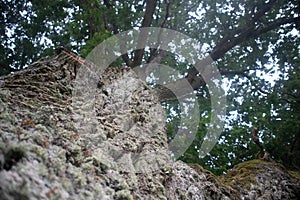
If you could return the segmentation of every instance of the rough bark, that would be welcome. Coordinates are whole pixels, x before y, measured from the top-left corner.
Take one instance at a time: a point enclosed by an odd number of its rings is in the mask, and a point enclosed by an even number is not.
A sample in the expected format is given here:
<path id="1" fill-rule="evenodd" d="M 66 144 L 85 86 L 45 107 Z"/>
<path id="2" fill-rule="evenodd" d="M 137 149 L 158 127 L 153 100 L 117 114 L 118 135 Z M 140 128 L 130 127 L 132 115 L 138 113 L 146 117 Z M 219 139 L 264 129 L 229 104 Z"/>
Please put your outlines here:
<path id="1" fill-rule="evenodd" d="M 84 106 L 88 106 L 88 102 L 82 102 L 82 110 L 78 109 L 79 103 L 74 108 L 72 95 L 79 71 L 82 67 L 83 60 L 66 51 L 62 50 L 58 55 L 35 62 L 26 69 L 11 74 L 0 79 L 0 193 L 1 199 L 177 199 L 297 199 L 300 195 L 299 179 L 293 176 L 278 164 L 259 160 L 250 161 L 237 166 L 226 175 L 218 178 L 198 165 L 188 165 L 179 161 L 172 161 L 168 153 L 163 111 L 153 90 L 146 85 L 128 68 L 108 68 L 99 77 L 95 95 L 95 121 L 88 117 L 82 119 L 87 123 L 94 122 L 93 130 L 83 132 L 84 124 L 78 127 L 78 119 L 74 113 L 89 116 Z"/>

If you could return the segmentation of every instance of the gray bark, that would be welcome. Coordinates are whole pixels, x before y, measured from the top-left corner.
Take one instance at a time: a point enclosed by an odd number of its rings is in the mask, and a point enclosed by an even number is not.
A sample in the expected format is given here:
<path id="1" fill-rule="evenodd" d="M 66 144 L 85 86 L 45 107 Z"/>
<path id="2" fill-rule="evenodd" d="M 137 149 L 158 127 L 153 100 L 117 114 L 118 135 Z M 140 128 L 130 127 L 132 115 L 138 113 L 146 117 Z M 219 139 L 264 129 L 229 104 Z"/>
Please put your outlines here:
<path id="1" fill-rule="evenodd" d="M 74 93 L 74 88 L 82 83 L 78 82 L 76 77 L 81 68 L 81 61 L 63 51 L 58 55 L 37 61 L 24 70 L 0 78 L 0 199 L 183 199 L 297 199 L 300 195 L 299 179 L 292 175 L 278 164 L 259 160 L 248 161 L 237 166 L 225 175 L 218 178 L 198 165 L 189 165 L 179 161 L 173 161 L 169 155 L 165 127 L 164 113 L 155 92 L 144 83 L 129 68 L 108 68 L 100 76 L 96 88 L 81 88 L 90 89 L 95 93 L 90 96 L 80 95 L 81 89 Z M 92 97 L 88 101 L 85 97 Z"/>

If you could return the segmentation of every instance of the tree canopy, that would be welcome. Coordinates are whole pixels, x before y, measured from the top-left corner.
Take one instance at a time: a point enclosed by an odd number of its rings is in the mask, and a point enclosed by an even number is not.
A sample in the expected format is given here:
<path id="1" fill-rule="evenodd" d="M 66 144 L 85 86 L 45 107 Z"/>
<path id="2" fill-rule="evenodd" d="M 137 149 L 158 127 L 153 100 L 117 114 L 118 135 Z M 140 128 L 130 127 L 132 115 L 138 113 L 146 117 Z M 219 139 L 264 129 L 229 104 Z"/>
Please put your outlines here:
<path id="1" fill-rule="evenodd" d="M 120 64 L 133 67 L 143 63 L 151 62 L 154 58 L 159 58 L 157 62 L 167 64 L 182 72 L 183 76 L 171 83 L 176 87 L 180 87 L 180 79 L 184 79 L 189 82 L 198 97 L 200 112 L 199 128 L 197 137 L 181 159 L 187 162 L 197 162 L 217 173 L 222 173 L 235 164 L 255 157 L 259 149 L 251 141 L 250 131 L 255 126 L 259 129 L 259 136 L 265 148 L 275 160 L 281 162 L 290 167 L 300 168 L 300 60 L 299 56 L 300 48 L 300 18 L 299 14 L 300 8 L 299 1 L 293 0 L 230 0 L 226 1 L 194 0 L 187 1 L 181 0 L 128 0 L 122 1 L 100 0 L 9 0 L 1 2 L 0 29 L 1 33 L 0 62 L 0 74 L 6 74 L 12 71 L 23 69 L 28 64 L 42 57 L 52 55 L 56 46 L 63 46 L 85 57 L 97 45 L 111 36 L 133 28 L 152 27 L 161 27 L 178 31 L 204 43 L 205 50 L 216 64 L 222 76 L 227 95 L 227 107 L 226 126 L 216 146 L 206 158 L 198 159 L 198 150 L 206 133 L 211 114 L 210 98 L 205 82 L 196 69 L 181 61 L 174 55 L 161 49 L 141 49 L 121 56 Z M 168 112 L 168 128 L 167 133 L 170 138 L 174 136 L 180 119 L 179 114 L 181 109 L 172 92 L 164 91 L 161 101 Z"/>

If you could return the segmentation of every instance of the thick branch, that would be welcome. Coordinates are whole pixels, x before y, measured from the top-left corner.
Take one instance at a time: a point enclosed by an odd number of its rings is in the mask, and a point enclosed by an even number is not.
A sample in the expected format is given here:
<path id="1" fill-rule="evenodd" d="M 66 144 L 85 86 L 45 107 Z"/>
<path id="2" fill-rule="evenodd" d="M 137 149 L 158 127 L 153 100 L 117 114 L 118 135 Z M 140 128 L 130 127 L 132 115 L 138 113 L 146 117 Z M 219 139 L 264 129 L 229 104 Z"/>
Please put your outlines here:
<path id="1" fill-rule="evenodd" d="M 138 43 L 138 47 L 142 47 L 141 48 L 135 51 L 135 53 L 133 63 L 131 67 L 133 67 L 137 66 L 141 64 L 144 52 L 144 48 L 147 41 L 147 37 L 148 33 L 145 31 L 141 31 L 141 34 L 139 34 Z M 145 13 L 143 19 L 141 28 L 148 27 L 151 25 L 153 19 L 153 15 L 155 10 L 156 4 L 156 0 L 146 0 L 146 8 Z"/>
<path id="2" fill-rule="evenodd" d="M 206 83 L 203 77 L 202 76 L 204 76 L 208 79 L 210 79 L 210 74 L 205 73 L 205 72 L 206 71 L 202 72 L 200 77 L 199 75 L 193 76 L 188 76 L 175 82 L 169 83 L 163 86 L 159 86 L 155 89 L 161 101 L 165 102 L 166 101 L 174 101 L 178 98 L 181 98 L 187 95 L 187 91 L 185 91 L 185 88 L 182 88 L 183 83 L 187 81 L 194 90 L 196 90 L 202 86 L 204 86 Z M 240 76 L 245 77 L 251 81 L 251 77 L 245 72 L 248 70 L 220 70 L 220 74 L 226 76 L 232 76 L 236 75 Z M 209 65 L 211 60 L 208 58 L 198 62 L 197 66 L 205 66 Z M 192 74 L 196 74 L 199 73 L 197 69 L 192 67 L 191 71 L 193 71 Z M 171 91 L 176 91 L 177 95 L 176 95 Z"/>
<path id="3" fill-rule="evenodd" d="M 244 28 L 239 29 L 240 34 L 236 35 L 228 35 L 223 38 L 216 46 L 210 54 L 209 56 L 212 58 L 212 62 L 224 56 L 229 50 L 245 41 L 249 40 L 249 38 L 256 38 L 263 34 L 267 32 L 275 29 L 282 25 L 294 23 L 299 23 L 300 17 L 289 19 L 291 18 L 282 18 L 275 21 L 264 26 L 266 27 L 256 29 L 254 24 L 251 20 Z M 190 84 L 195 91 L 197 89 L 206 84 L 201 76 L 198 76 L 199 73 L 196 67 L 202 66 L 198 64 L 203 61 L 199 61 L 194 67 L 188 70 L 188 74 L 185 78 Z M 174 94 L 170 92 L 168 94 L 166 90 L 162 90 L 163 94 L 158 96 L 162 97 L 161 101 L 167 101 L 174 98 Z M 236 75 L 242 75 L 250 79 L 244 72 L 240 71 L 235 71 Z M 270 9 L 275 2 L 275 0 L 269 2 L 267 8 Z M 260 15 L 268 11 L 267 9 L 262 9 L 258 15 Z M 171 84 L 179 86 L 176 82 L 180 83 L 183 80 L 179 80 Z M 227 74 L 234 74 L 234 71 L 230 71 L 232 72 L 227 72 Z M 257 19 L 260 17 L 256 16 L 255 19 Z M 222 74 L 226 74 L 224 70 Z M 158 93 L 159 93 L 161 89 L 158 89 Z M 261 89 L 260 91 L 264 93 Z M 170 98 L 167 96 L 170 95 Z"/>
<path id="4" fill-rule="evenodd" d="M 161 59 L 166 55 L 166 51 L 161 49 L 159 53 L 157 54 L 161 39 L 161 35 L 163 31 L 162 29 L 161 29 L 159 35 L 158 33 L 158 37 L 156 47 L 151 49 L 149 58 L 147 59 L 147 63 L 153 62 L 158 63 L 160 63 Z M 168 1 L 166 1 L 166 13 L 163 21 L 160 28 L 165 28 L 167 20 L 170 14 L 170 2 Z M 167 41 L 166 38 L 163 42 L 163 45 L 168 45 L 168 44 L 171 39 L 170 36 Z"/>
<path id="5" fill-rule="evenodd" d="M 235 46 L 241 43 L 246 39 L 250 37 L 254 37 L 257 35 L 253 34 L 256 32 L 255 27 L 255 23 L 257 23 L 272 7 L 278 0 L 272 0 L 263 5 L 259 5 L 259 10 L 257 13 L 253 13 L 254 15 L 244 27 L 235 29 L 236 30 L 232 30 L 227 34 L 221 40 L 216 46 L 210 55 L 214 61 L 215 60 L 216 60 L 222 57 L 223 57 L 224 54 Z M 260 35 L 259 33 L 257 36 Z"/>
<path id="6" fill-rule="evenodd" d="M 95 18 L 90 14 L 95 10 L 99 10 L 99 5 L 96 3 L 90 3 L 89 1 L 85 0 L 79 0 L 80 7 L 84 10 L 82 11 L 88 13 L 87 23 L 89 28 L 89 37 L 90 39 L 93 38 L 94 34 L 98 32 L 101 32 L 103 27 L 95 22 Z"/>
<path id="7" fill-rule="evenodd" d="M 117 23 L 113 22 L 112 25 L 112 30 L 109 31 L 112 31 L 113 34 L 118 34 L 119 32 L 119 27 Z M 104 4 L 107 8 L 108 9 L 112 9 L 113 7 L 113 6 L 110 2 L 109 0 L 104 0 Z M 109 30 L 107 22 L 106 21 L 108 20 L 105 20 L 106 24 L 105 25 L 107 29 L 108 30 Z M 106 19 L 106 17 L 104 14 L 104 18 Z"/>
<path id="8" fill-rule="evenodd" d="M 106 19 L 107 18 L 105 15 L 103 16 L 106 29 L 114 34 L 118 34 L 119 32 L 119 28 L 118 24 L 114 22 L 112 25 L 112 30 L 109 29 L 109 26 Z M 132 64 L 132 63 L 127 53 L 123 54 L 121 56 L 123 60 L 126 64 L 127 66 L 131 66 Z M 113 7 L 113 6 L 110 2 L 110 0 L 104 0 L 104 5 L 105 5 L 107 9 L 112 9 Z M 121 51 L 124 52 L 123 50 L 126 49 L 125 41 L 119 41 L 121 42 L 120 47 Z"/>

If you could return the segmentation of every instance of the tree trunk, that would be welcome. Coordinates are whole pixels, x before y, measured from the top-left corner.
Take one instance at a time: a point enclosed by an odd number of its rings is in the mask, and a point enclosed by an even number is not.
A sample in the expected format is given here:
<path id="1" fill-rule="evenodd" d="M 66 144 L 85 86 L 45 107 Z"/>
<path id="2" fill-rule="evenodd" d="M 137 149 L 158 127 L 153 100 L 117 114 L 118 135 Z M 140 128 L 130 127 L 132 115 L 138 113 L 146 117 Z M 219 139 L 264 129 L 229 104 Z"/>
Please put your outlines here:
<path id="1" fill-rule="evenodd" d="M 0 78 L 0 193 L 1 199 L 181 199 L 297 199 L 300 195 L 300 180 L 292 176 L 279 164 L 257 160 L 249 161 L 239 165 L 222 177 L 215 176 L 198 165 L 188 165 L 179 161 L 173 161 L 168 153 L 167 139 L 164 132 L 165 128 L 164 113 L 153 90 L 146 85 L 128 68 L 109 68 L 97 77 L 89 77 L 89 70 L 95 69 L 90 65 L 86 64 L 84 60 L 65 50 L 61 50 L 58 55 L 37 61 L 25 69 Z M 84 94 L 83 91 L 93 91 L 93 94 Z M 91 88 L 82 83 L 91 84 Z M 92 84 L 95 79 L 97 84 Z"/>

